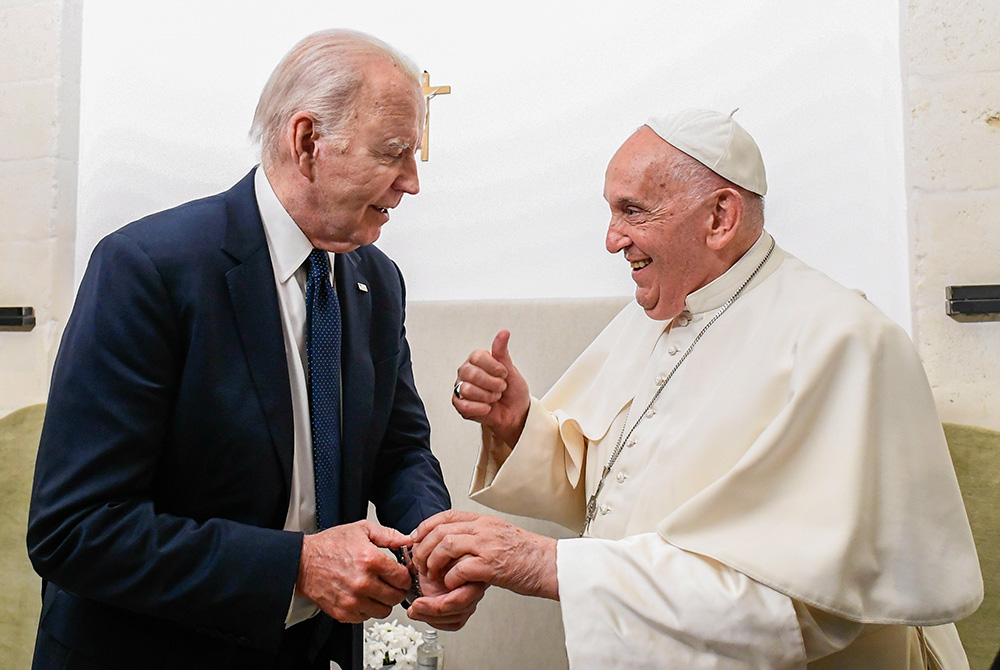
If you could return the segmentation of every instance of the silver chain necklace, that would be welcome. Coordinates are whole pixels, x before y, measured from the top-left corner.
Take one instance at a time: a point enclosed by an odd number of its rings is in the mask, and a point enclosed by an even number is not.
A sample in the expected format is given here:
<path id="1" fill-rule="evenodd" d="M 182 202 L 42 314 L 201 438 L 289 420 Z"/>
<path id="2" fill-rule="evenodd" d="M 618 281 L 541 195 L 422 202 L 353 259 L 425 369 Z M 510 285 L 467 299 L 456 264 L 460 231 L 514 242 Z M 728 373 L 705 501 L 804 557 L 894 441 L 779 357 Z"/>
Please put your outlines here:
<path id="1" fill-rule="evenodd" d="M 688 357 L 696 345 L 709 329 L 732 305 L 740 296 L 746 287 L 759 272 L 770 257 L 775 245 L 772 237 L 768 251 L 753 271 L 734 293 L 719 309 L 697 335 L 668 374 L 657 383 L 656 391 L 639 417 L 629 430 L 625 432 L 631 410 L 631 404 L 627 411 L 618 440 L 607 463 L 604 467 L 597 487 L 587 503 L 585 523 L 579 536 L 584 537 L 597 513 L 597 499 L 602 490 L 607 477 L 612 470 L 625 445 L 635 430 L 647 415 L 662 391 L 680 366 Z"/>

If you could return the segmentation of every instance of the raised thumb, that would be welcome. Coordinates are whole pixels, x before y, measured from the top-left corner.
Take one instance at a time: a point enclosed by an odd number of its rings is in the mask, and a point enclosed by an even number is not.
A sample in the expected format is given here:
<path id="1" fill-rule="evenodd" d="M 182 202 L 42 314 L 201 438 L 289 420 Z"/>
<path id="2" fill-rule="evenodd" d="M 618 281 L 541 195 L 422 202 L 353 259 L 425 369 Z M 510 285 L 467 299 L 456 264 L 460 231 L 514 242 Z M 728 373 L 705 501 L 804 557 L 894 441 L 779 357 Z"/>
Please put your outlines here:
<path id="1" fill-rule="evenodd" d="M 508 367 L 512 363 L 508 349 L 508 345 L 511 335 L 508 330 L 500 330 L 496 336 L 492 344 L 491 353 L 494 359 Z"/>

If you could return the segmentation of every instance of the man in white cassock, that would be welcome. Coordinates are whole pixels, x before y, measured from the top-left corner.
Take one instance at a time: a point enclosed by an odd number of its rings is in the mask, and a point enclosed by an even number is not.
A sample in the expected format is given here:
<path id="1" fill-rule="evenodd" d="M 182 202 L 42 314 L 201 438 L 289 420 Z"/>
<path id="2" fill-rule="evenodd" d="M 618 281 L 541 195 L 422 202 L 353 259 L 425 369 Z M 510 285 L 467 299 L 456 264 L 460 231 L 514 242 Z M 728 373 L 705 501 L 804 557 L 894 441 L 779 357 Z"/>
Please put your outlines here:
<path id="1" fill-rule="evenodd" d="M 460 369 L 452 403 L 463 416 L 483 424 L 483 443 L 472 486 L 472 499 L 501 511 L 547 519 L 584 532 L 579 539 L 556 540 L 526 532 L 496 517 L 449 511 L 426 520 L 415 533 L 417 561 L 428 580 L 443 580 L 446 587 L 481 581 L 560 602 L 572 670 L 620 668 L 831 668 L 850 669 L 969 668 L 953 623 L 975 611 L 982 597 L 982 577 L 964 508 L 926 375 L 906 333 L 865 300 L 782 250 L 764 228 L 765 172 L 757 144 L 729 115 L 691 110 L 643 124 L 621 147 L 608 165 L 604 194 L 612 213 L 606 241 L 608 252 L 624 254 L 636 285 L 636 303 L 626 306 L 542 399 L 532 398 L 508 351 L 509 332 L 499 332 L 490 351 L 474 351 Z"/>

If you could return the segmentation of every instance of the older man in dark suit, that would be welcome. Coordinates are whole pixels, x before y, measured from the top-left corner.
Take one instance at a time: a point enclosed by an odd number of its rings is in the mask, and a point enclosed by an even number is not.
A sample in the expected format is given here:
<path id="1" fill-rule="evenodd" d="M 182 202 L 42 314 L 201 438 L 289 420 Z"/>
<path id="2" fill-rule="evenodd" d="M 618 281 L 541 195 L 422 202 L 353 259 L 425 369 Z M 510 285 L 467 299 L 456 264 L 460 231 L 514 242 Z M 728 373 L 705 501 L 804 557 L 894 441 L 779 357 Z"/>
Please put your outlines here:
<path id="1" fill-rule="evenodd" d="M 424 102 L 415 66 L 387 45 L 364 34 L 327 30 L 304 39 L 279 64 L 261 95 L 252 130 L 262 144 L 262 164 L 227 192 L 146 217 L 106 237 L 93 252 L 56 363 L 37 464 L 28 531 L 29 554 L 45 585 L 34 663 L 35 668 L 328 668 L 331 658 L 345 668 L 361 668 L 361 621 L 388 614 L 410 585 L 409 572 L 381 548 L 401 548 L 421 520 L 451 506 L 439 466 L 429 447 L 429 425 L 415 388 L 404 326 L 404 286 L 397 266 L 371 245 L 404 195 L 418 193 L 415 153 L 422 133 Z M 434 625 L 455 629 L 472 613 L 484 587 L 448 596 Z M 387 528 L 365 520 L 369 500 Z"/>

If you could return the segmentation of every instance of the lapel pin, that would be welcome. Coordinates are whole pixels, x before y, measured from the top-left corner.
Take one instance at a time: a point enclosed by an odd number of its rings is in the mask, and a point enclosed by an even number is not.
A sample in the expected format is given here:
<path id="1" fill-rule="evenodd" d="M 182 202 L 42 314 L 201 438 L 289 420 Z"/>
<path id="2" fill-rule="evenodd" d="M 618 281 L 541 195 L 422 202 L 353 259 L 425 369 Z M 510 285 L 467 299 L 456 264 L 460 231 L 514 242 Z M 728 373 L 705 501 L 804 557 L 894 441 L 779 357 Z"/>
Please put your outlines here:
<path id="1" fill-rule="evenodd" d="M 359 282 L 357 284 L 358 289 L 363 292 L 367 293 L 368 292 L 368 288 L 366 284 Z"/>

